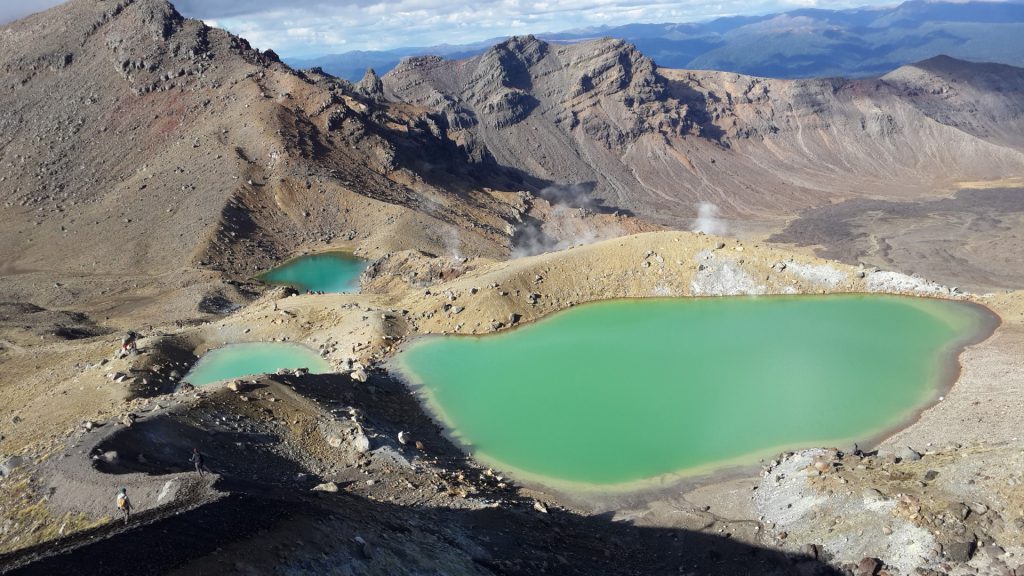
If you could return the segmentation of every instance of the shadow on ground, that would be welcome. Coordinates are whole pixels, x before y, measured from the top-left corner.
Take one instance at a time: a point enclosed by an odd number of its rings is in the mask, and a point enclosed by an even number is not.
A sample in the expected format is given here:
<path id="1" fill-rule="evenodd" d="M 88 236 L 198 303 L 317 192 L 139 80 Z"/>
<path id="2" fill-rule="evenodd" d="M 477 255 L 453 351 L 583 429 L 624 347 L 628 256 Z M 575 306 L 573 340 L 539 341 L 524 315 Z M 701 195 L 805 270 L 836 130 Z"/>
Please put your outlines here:
<path id="1" fill-rule="evenodd" d="M 534 499 L 515 491 L 479 484 L 472 500 L 455 496 L 399 505 L 407 480 L 429 487 L 433 473 L 378 476 L 374 493 L 349 493 L 342 477 L 338 493 L 310 492 L 311 485 L 326 479 L 310 471 L 317 465 L 306 456 L 280 451 L 280 443 L 294 443 L 296 438 L 274 435 L 242 415 L 244 410 L 263 410 L 253 398 L 242 403 L 226 387 L 203 398 L 203 404 L 144 419 L 99 441 L 96 448 L 119 451 L 118 462 L 99 464 L 95 473 L 115 477 L 128 472 L 146 472 L 159 482 L 162 475 L 186 470 L 189 447 L 200 444 L 215 471 L 222 475 L 213 493 L 182 498 L 179 507 L 166 506 L 140 511 L 128 525 L 115 521 L 56 541 L 0 557 L 0 572 L 14 575 L 117 574 L 327 574 L 680 575 L 839 575 L 838 571 L 817 560 L 742 543 L 721 535 L 669 528 L 643 527 L 605 515 L 582 515 L 552 506 L 546 514 L 534 509 Z M 482 477 L 482 470 L 451 443 L 402 383 L 379 371 L 365 385 L 354 385 L 341 375 L 265 376 L 247 392 L 254 398 L 271 393 L 280 399 L 272 405 L 305 403 L 318 409 L 318 419 L 327 418 L 335 406 L 357 406 L 364 415 L 363 426 L 374 438 L 373 450 L 384 446 L 410 457 L 416 449 L 393 442 L 398 430 L 407 430 L 425 443 L 428 456 L 445 469 L 470 478 Z M 204 409 L 216 419 L 202 419 Z"/>

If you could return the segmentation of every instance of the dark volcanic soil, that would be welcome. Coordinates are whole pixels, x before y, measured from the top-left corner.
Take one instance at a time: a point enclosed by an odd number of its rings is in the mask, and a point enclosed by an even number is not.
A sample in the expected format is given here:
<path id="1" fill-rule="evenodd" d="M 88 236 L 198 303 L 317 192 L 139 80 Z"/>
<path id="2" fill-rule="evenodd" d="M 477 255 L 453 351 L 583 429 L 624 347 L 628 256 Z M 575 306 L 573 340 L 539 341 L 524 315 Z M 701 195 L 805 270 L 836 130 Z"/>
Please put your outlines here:
<path id="1" fill-rule="evenodd" d="M 912 203 L 881 200 L 856 199 L 807 211 L 769 241 L 819 247 L 816 251 L 819 256 L 852 264 L 863 263 L 910 273 L 926 274 L 929 278 L 944 284 L 978 292 L 1024 287 L 1024 189 L 1016 188 L 962 189 L 954 197 Z"/>

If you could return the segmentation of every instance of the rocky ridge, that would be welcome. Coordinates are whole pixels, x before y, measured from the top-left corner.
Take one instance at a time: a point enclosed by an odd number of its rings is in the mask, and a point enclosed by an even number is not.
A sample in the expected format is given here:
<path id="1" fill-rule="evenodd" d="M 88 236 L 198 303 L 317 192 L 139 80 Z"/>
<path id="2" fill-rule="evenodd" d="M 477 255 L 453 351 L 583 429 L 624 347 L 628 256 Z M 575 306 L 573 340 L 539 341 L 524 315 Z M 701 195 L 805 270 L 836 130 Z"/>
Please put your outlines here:
<path id="1" fill-rule="evenodd" d="M 445 114 L 451 137 L 475 158 L 486 157 L 562 185 L 585 185 L 606 204 L 675 226 L 689 225 L 702 201 L 716 204 L 726 218 L 770 221 L 839 199 L 862 196 L 917 198 L 935 195 L 957 181 L 1001 177 L 1020 173 L 1024 158 L 1018 135 L 1024 118 L 1020 110 L 1021 70 L 1013 67 L 971 64 L 942 57 L 905 67 L 877 79 L 774 80 L 727 73 L 660 69 L 628 43 L 610 39 L 559 45 L 524 36 L 508 40 L 471 59 L 456 62 L 433 57 L 410 58 L 383 77 L 387 95 Z"/>

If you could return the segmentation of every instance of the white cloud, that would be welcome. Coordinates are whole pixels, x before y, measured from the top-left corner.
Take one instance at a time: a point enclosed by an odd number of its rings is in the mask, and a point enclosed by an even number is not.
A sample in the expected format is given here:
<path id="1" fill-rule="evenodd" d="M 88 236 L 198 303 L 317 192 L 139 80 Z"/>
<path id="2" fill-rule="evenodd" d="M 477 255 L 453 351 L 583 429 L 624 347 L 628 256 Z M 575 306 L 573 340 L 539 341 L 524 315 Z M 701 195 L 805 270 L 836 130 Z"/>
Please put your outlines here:
<path id="1" fill-rule="evenodd" d="M 171 0 L 184 15 L 197 18 L 245 37 L 255 46 L 262 49 L 272 48 L 284 57 L 301 57 L 357 49 L 385 49 L 403 46 L 422 46 L 476 42 L 510 34 L 541 33 L 591 26 L 646 22 L 685 22 L 739 14 L 760 14 L 813 5 L 829 8 L 840 8 L 866 4 L 892 4 L 895 0 L 654 0 L 441 0 Z M 0 22 L 52 6 L 60 0 L 0 0 Z"/>

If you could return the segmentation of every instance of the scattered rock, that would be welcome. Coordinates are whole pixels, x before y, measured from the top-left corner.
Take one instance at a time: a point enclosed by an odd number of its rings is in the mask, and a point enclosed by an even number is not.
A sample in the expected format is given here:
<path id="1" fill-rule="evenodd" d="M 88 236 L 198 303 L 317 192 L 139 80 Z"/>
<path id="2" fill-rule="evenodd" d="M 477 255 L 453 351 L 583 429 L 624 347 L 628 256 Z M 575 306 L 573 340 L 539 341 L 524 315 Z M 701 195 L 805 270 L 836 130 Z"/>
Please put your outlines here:
<path id="1" fill-rule="evenodd" d="M 354 537 L 354 540 L 359 546 L 361 554 L 367 559 L 371 558 L 372 554 L 372 551 L 369 545 L 362 537 L 358 535 Z"/>
<path id="2" fill-rule="evenodd" d="M 987 513 L 989 509 L 988 505 L 978 502 L 968 503 L 968 506 L 973 514 L 979 515 L 983 515 Z"/>
<path id="3" fill-rule="evenodd" d="M 901 460 L 906 461 L 914 461 L 921 460 L 922 456 L 921 454 L 910 447 L 906 446 L 897 451 L 897 455 Z"/>
<path id="4" fill-rule="evenodd" d="M 4 459 L 0 460 L 0 476 L 8 476 L 16 469 L 29 463 L 30 462 L 28 458 L 21 456 L 11 456 Z"/>
<path id="5" fill-rule="evenodd" d="M 364 453 L 370 450 L 370 443 L 368 437 L 361 432 L 352 437 L 350 442 L 353 449 L 360 453 Z"/>
<path id="6" fill-rule="evenodd" d="M 973 556 L 976 549 L 976 541 L 971 540 L 965 541 L 955 541 L 943 545 L 943 555 L 949 560 L 957 562 L 968 562 Z"/>
<path id="7" fill-rule="evenodd" d="M 884 496 L 879 490 L 872 488 L 864 488 L 862 495 L 865 502 L 879 502 L 885 500 Z"/>
<path id="8" fill-rule="evenodd" d="M 817 544 L 810 543 L 804 544 L 801 548 L 801 552 L 808 557 L 812 559 L 817 560 L 821 558 L 822 551 L 822 547 Z"/>
<path id="9" fill-rule="evenodd" d="M 855 576 L 873 576 L 877 575 L 883 566 L 883 562 L 877 558 L 869 557 L 863 557 L 857 564 L 854 570 Z"/>

